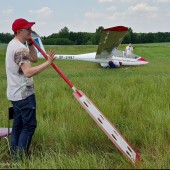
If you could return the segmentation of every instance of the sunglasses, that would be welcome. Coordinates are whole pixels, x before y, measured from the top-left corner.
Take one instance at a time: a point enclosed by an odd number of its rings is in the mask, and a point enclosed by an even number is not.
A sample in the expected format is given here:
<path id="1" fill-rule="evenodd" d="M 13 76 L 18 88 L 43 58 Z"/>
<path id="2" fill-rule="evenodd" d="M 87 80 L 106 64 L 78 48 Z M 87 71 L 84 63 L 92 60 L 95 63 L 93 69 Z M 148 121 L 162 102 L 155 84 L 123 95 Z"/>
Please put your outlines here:
<path id="1" fill-rule="evenodd" d="M 32 29 L 30 28 L 25 28 L 21 29 L 21 31 L 25 30 L 29 31 L 32 31 Z"/>

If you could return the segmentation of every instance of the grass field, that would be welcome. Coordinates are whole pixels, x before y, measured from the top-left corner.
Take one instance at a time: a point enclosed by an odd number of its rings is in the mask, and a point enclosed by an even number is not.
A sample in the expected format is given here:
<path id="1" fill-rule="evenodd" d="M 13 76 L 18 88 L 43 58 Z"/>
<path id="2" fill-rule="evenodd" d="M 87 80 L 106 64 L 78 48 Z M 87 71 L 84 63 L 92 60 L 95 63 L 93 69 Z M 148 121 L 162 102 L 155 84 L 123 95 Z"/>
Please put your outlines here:
<path id="1" fill-rule="evenodd" d="M 83 91 L 115 126 L 121 133 L 135 150 L 139 152 L 141 156 L 140 169 L 170 169 L 170 92 L 169 88 L 170 82 L 170 43 L 159 43 L 155 44 L 140 44 L 134 45 L 134 53 L 149 60 L 150 64 L 136 67 L 127 67 L 116 69 L 102 69 L 99 64 L 81 61 L 66 61 L 58 60 L 54 62 L 58 66 L 77 88 Z M 108 138 L 75 99 L 72 94 L 72 90 L 52 68 L 49 69 L 34 77 L 35 88 L 37 101 L 37 117 L 38 125 L 32 141 L 31 150 L 32 154 L 31 158 L 22 162 L 12 162 L 8 154 L 8 150 L 5 142 L 0 139 L 0 168 L 31 168 L 51 168 L 74 169 L 131 169 L 135 168 L 123 155 Z M 6 97 L 5 51 L 7 46 L 0 44 L 0 127 L 7 126 L 6 114 L 10 103 Z M 46 50 L 53 49 L 58 53 L 67 54 L 76 54 L 96 51 L 97 46 L 45 46 Z M 126 45 L 121 45 L 119 49 L 124 49 Z M 39 64 L 45 61 L 40 60 Z"/>

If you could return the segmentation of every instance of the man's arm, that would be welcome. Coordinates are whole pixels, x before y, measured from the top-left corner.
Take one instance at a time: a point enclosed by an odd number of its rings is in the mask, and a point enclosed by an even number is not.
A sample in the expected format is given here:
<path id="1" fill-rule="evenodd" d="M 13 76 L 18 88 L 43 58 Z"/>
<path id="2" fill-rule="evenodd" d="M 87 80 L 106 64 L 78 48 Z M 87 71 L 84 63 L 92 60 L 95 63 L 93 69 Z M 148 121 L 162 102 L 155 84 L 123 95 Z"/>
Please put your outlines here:
<path id="1" fill-rule="evenodd" d="M 55 56 L 54 51 L 50 51 L 49 53 L 48 60 L 45 62 L 37 66 L 33 67 L 32 67 L 30 62 L 24 63 L 21 64 L 21 68 L 25 76 L 29 77 L 29 78 L 45 70 L 48 66 L 52 64 L 53 60 L 55 59 L 54 54 Z"/>

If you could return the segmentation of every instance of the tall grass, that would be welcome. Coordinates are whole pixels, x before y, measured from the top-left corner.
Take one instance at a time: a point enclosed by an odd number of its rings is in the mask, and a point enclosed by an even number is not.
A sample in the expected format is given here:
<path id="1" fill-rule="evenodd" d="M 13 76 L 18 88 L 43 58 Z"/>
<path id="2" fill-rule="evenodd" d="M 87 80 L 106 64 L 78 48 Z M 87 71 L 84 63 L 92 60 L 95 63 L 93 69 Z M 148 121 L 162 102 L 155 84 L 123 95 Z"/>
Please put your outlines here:
<path id="1" fill-rule="evenodd" d="M 56 60 L 55 62 L 58 66 L 77 88 L 83 91 L 116 127 L 132 146 L 136 150 L 141 154 L 141 159 L 140 168 L 165 169 L 170 167 L 170 152 L 169 148 L 170 144 L 170 92 L 169 88 L 170 80 L 170 43 L 161 43 L 157 44 L 142 44 L 134 45 L 134 49 L 135 53 L 149 60 L 149 64 L 144 66 L 132 67 L 127 67 L 111 70 L 101 68 L 99 64 L 80 61 L 68 61 Z M 22 162 L 12 162 L 8 154 L 7 149 L 1 149 L 4 143 L 1 139 L 0 143 L 0 168 L 48 168 L 77 169 L 86 168 L 90 169 L 127 168 L 135 168 L 131 164 L 113 144 L 79 104 L 72 95 L 72 91 L 56 72 L 51 67 L 49 69 L 34 77 L 35 87 L 37 102 L 37 116 L 38 126 L 34 135 L 31 147 L 32 155 L 30 159 Z M 0 126 L 7 126 L 6 113 L 7 115 L 7 109 L 10 104 L 6 97 L 5 51 L 6 46 L 0 46 Z M 76 54 L 96 51 L 97 46 L 45 46 L 46 50 L 53 49 L 58 53 L 67 54 Z M 124 49 L 125 45 L 121 45 L 119 49 Z M 43 63 L 43 59 L 38 63 Z"/>

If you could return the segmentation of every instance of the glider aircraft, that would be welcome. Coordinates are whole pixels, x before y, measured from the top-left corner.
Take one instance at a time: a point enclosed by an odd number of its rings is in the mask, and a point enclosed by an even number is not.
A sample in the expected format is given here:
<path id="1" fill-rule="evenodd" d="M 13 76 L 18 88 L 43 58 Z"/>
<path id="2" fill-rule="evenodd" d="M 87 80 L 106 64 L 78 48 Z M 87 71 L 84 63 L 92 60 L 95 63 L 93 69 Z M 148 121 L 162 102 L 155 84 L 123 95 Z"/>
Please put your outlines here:
<path id="1" fill-rule="evenodd" d="M 128 31 L 128 28 L 123 26 L 117 26 L 115 27 L 107 28 L 101 31 L 101 35 L 100 40 L 98 47 L 97 52 L 83 54 L 73 55 L 68 55 L 56 54 L 55 57 L 56 59 L 69 60 L 79 60 L 93 62 L 100 63 L 101 66 L 105 68 L 112 68 L 124 66 L 144 65 L 149 63 L 148 61 L 140 56 L 133 54 L 129 57 L 128 55 L 127 57 L 125 52 L 121 50 L 117 50 L 119 46 L 123 40 L 125 36 Z M 33 31 L 32 36 L 36 43 L 45 51 L 39 35 Z M 37 51 L 39 58 L 43 58 L 40 53 L 41 52 Z"/>

